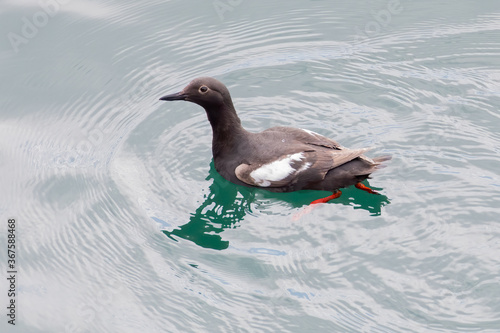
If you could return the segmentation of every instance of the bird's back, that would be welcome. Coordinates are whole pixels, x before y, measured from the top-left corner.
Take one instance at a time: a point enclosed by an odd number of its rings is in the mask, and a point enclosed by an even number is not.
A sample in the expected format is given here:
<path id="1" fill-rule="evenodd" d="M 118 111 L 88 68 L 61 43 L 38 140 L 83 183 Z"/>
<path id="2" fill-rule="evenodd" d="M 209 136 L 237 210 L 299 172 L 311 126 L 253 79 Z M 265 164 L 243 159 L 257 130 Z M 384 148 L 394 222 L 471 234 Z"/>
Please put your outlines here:
<path id="1" fill-rule="evenodd" d="M 288 192 L 306 189 L 333 191 L 340 188 L 349 186 L 366 179 L 376 168 L 379 163 L 362 155 L 368 149 L 347 149 L 333 140 L 311 131 L 287 127 L 273 127 L 259 133 L 250 133 L 244 141 L 240 141 L 236 148 L 225 161 L 231 161 L 231 165 L 221 166 L 220 171 L 228 180 L 244 185 L 258 186 L 268 183 L 265 189 L 276 192 Z M 285 177 L 269 183 L 266 179 L 256 185 L 255 174 L 260 175 L 264 178 L 266 173 L 284 173 Z M 235 170 L 241 165 L 246 166 L 239 169 L 239 175 Z M 279 167 L 283 170 L 275 170 Z"/>

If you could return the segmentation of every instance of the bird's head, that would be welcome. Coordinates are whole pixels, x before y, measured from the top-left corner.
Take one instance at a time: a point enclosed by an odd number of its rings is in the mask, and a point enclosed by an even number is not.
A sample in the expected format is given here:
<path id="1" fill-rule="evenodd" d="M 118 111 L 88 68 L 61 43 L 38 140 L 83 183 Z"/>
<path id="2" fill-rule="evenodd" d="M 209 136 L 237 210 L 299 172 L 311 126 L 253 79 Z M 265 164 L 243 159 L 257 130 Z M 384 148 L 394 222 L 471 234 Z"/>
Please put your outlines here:
<path id="1" fill-rule="evenodd" d="M 170 101 L 179 100 L 183 100 L 195 103 L 203 107 L 208 111 L 210 109 L 220 108 L 224 106 L 233 107 L 230 95 L 228 90 L 222 82 L 210 77 L 200 77 L 191 81 L 182 91 L 161 97 L 160 100 Z"/>

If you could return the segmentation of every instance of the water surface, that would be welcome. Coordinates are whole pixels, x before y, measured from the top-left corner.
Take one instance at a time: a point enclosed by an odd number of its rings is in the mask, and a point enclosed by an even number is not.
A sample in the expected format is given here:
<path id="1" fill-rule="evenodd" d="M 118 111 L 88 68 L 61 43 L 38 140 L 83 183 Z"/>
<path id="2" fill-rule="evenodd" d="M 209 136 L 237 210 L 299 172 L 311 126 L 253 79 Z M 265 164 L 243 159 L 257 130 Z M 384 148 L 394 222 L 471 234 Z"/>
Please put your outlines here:
<path id="1" fill-rule="evenodd" d="M 4 1 L 1 9 L 0 172 L 2 220 L 14 216 L 18 222 L 18 321 L 15 328 L 1 320 L 1 332 L 346 332 L 498 332 L 500 327 L 499 276 L 500 120 L 500 4 L 496 1 L 275 1 L 220 1 L 195 3 L 183 1 L 57 1 Z M 368 183 L 383 194 L 377 197 L 351 187 L 337 200 L 320 206 L 298 220 L 292 219 L 307 203 L 329 193 L 312 191 L 278 194 L 236 186 L 222 179 L 212 167 L 210 127 L 203 110 L 193 103 L 163 103 L 157 98 L 180 89 L 196 76 L 216 76 L 228 86 L 244 126 L 252 132 L 279 125 L 306 128 L 333 138 L 349 148 L 375 147 L 371 155 L 392 154 L 394 159 Z M 6 251 L 0 251 L 2 272 L 6 273 Z M 7 231 L 0 228 L 0 242 L 5 250 Z M 8 290 L 4 278 L 0 288 Z"/>

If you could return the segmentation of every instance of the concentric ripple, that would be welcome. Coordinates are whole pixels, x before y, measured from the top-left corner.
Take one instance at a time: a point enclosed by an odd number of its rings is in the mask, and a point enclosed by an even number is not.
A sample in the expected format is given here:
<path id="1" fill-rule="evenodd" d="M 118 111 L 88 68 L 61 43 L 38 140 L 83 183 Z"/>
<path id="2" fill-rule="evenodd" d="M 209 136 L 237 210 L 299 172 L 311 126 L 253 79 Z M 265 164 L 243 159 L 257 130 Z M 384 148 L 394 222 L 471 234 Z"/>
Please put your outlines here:
<path id="1" fill-rule="evenodd" d="M 44 5 L 53 1 L 7 1 L 0 12 L 5 31 L 0 54 L 3 83 L 0 95 L 0 181 L 3 191 L 1 211 L 19 220 L 21 330 L 33 332 L 103 332 L 120 331 L 173 332 L 197 331 L 237 332 L 497 332 L 500 322 L 498 260 L 500 230 L 497 222 L 500 192 L 500 134 L 499 9 L 496 1 L 443 3 L 426 1 L 314 2 L 213 1 L 193 3 L 184 1 L 72 1 L 53 8 L 45 23 L 14 50 L 8 36 L 26 34 L 25 22 L 43 18 Z M 236 186 L 219 177 L 211 162 L 211 129 L 203 109 L 192 103 L 158 101 L 164 94 L 179 91 L 194 77 L 215 76 L 228 86 L 245 128 L 253 132 L 279 125 L 305 128 L 333 138 L 349 148 L 374 147 L 369 156 L 392 154 L 394 159 L 369 182 L 383 194 L 378 196 L 348 188 L 337 201 L 319 206 L 296 222 L 291 218 L 309 202 L 329 193 L 307 192 L 278 194 Z"/>

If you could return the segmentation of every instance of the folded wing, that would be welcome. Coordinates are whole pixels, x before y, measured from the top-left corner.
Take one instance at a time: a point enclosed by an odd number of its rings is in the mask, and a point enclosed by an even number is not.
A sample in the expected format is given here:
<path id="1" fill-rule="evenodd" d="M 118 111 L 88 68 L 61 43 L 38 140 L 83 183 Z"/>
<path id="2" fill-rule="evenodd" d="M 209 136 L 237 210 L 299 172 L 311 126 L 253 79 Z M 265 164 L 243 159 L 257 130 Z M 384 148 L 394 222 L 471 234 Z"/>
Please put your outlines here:
<path id="1" fill-rule="evenodd" d="M 305 150 L 280 156 L 271 160 L 256 164 L 241 164 L 236 167 L 235 172 L 238 179 L 247 184 L 258 187 L 280 187 L 292 185 L 300 179 L 310 182 L 322 181 L 328 171 L 359 157 L 369 149 L 342 149 L 338 150 L 336 149 L 317 149 Z"/>

